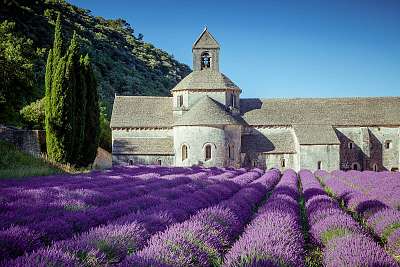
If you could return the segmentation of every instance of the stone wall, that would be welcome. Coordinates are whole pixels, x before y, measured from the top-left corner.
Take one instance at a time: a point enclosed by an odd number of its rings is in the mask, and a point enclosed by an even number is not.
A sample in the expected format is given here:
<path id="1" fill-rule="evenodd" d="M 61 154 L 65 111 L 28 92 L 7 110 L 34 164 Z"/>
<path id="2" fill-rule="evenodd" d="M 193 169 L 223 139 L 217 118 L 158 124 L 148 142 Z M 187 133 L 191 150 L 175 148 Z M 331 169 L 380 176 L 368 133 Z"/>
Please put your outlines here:
<path id="1" fill-rule="evenodd" d="M 300 161 L 299 159 L 301 169 L 308 169 L 314 171 L 319 168 L 327 171 L 331 171 L 339 169 L 340 165 L 340 155 L 339 151 L 340 147 L 339 145 L 300 145 L 300 152 L 299 150 Z"/>
<path id="2" fill-rule="evenodd" d="M 280 170 L 283 171 L 289 169 L 295 169 L 296 171 L 296 155 L 298 154 L 292 153 L 284 153 L 282 154 L 264 154 L 264 159 L 265 169 L 275 168 Z M 282 165 L 284 159 L 284 168 Z M 260 167 L 264 167 L 261 165 L 257 166 Z"/>
<path id="3" fill-rule="evenodd" d="M 11 127 L 4 126 L 0 126 L 0 140 L 3 140 L 13 144 L 21 150 L 32 155 L 36 156 L 40 156 L 40 154 L 46 152 L 46 148 L 45 131 L 41 130 L 23 130 Z"/>
<path id="4" fill-rule="evenodd" d="M 174 156 L 172 155 L 131 155 L 127 154 L 123 155 L 117 155 L 113 154 L 112 159 L 113 165 L 130 165 L 139 164 L 152 165 L 173 166 L 174 164 Z"/>
<path id="5" fill-rule="evenodd" d="M 341 169 L 352 169 L 356 163 L 361 167 L 362 170 L 374 170 L 374 165 L 376 165 L 378 171 L 398 169 L 399 167 L 399 154 L 400 140 L 399 142 L 400 131 L 398 127 L 342 127 L 336 129 L 336 133 L 340 141 L 340 162 Z M 386 142 L 390 142 L 389 148 L 386 148 Z M 351 142 L 353 145 L 349 146 Z"/>
<path id="6" fill-rule="evenodd" d="M 226 152 L 225 132 L 223 127 L 195 126 L 178 126 L 173 128 L 174 136 L 174 149 L 176 157 L 175 162 L 175 166 L 185 166 L 200 165 L 208 167 L 215 166 L 221 167 L 225 166 Z M 205 160 L 205 146 L 209 144 L 211 145 L 211 152 L 212 156 L 210 160 Z M 183 160 L 181 151 L 184 144 L 188 147 L 188 158 Z"/>
<path id="7" fill-rule="evenodd" d="M 370 157 L 368 161 L 367 169 L 372 170 L 374 164 L 378 165 L 379 170 L 391 170 L 396 168 L 399 169 L 399 156 L 400 140 L 399 142 L 400 134 L 400 128 L 382 127 L 370 127 L 368 133 L 370 137 Z M 385 143 L 390 141 L 389 148 L 386 148 Z"/>

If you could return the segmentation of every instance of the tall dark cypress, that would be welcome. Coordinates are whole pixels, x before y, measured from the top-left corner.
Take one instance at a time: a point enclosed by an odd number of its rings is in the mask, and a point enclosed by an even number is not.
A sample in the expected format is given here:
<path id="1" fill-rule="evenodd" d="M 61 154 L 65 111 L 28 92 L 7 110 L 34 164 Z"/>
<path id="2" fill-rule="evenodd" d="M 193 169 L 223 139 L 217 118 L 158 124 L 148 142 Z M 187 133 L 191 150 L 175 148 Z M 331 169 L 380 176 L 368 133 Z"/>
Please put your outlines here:
<path id="1" fill-rule="evenodd" d="M 49 158 L 57 162 L 68 163 L 80 166 L 86 166 L 92 164 L 96 156 L 99 139 L 99 98 L 97 92 L 97 85 L 88 55 L 83 58 L 80 54 L 77 34 L 74 33 L 67 51 L 63 54 L 63 45 L 61 23 L 60 15 L 58 15 L 55 32 L 53 48 L 49 53 L 46 69 L 46 132 L 47 150 Z"/>
<path id="2" fill-rule="evenodd" d="M 64 141 L 65 157 L 65 161 L 73 164 L 77 164 L 77 157 L 79 153 L 76 148 L 80 146 L 79 133 L 81 128 L 77 121 L 76 115 L 78 115 L 76 111 L 77 92 L 80 85 L 79 78 L 79 50 L 77 36 L 75 32 L 74 33 L 65 56 L 66 60 L 65 71 L 65 75 L 63 81 L 63 102 L 64 100 L 62 115 L 63 122 L 62 126 L 63 130 L 61 134 Z"/>
<path id="3" fill-rule="evenodd" d="M 100 131 L 99 120 L 100 115 L 99 98 L 97 90 L 97 84 L 88 54 L 83 58 L 84 73 L 86 84 L 87 91 L 86 104 L 85 129 L 84 148 L 82 152 L 82 165 L 86 166 L 93 163 L 96 156 L 99 140 Z"/>
<path id="4" fill-rule="evenodd" d="M 55 81 L 59 79 L 58 75 L 62 75 L 63 70 L 59 68 L 59 62 L 61 58 L 63 45 L 61 23 L 61 16 L 58 14 L 55 27 L 53 47 L 49 52 L 46 68 L 45 83 L 46 88 L 45 89 L 45 120 L 47 152 L 49 159 L 56 161 L 60 161 L 62 147 L 60 147 L 60 140 L 58 140 L 58 132 L 60 131 L 59 114 L 60 113 L 59 104 L 56 102 L 59 100 L 52 97 L 57 95 L 54 91 L 54 89 L 57 85 Z"/>
<path id="5" fill-rule="evenodd" d="M 75 139 L 74 154 L 76 155 L 75 160 L 76 158 L 76 164 L 82 165 L 83 159 L 82 151 L 85 149 L 85 145 L 84 141 L 85 137 L 85 123 L 86 117 L 87 95 L 87 86 L 84 68 L 84 57 L 81 55 L 77 65 L 76 71 L 77 79 L 77 85 L 75 95 L 76 102 L 75 109 L 75 132 L 74 130 Z"/>

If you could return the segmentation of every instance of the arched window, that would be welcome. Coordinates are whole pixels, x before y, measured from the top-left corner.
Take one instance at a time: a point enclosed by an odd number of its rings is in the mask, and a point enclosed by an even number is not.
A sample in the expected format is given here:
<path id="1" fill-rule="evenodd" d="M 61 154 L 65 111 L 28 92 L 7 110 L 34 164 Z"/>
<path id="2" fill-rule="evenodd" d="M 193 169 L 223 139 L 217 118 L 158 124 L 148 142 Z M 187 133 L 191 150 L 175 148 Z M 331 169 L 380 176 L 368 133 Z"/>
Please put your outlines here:
<path id="1" fill-rule="evenodd" d="M 129 161 L 129 165 L 133 165 L 133 160 L 131 158 Z"/>
<path id="2" fill-rule="evenodd" d="M 373 171 L 377 172 L 378 170 L 378 164 L 374 163 L 373 166 Z"/>
<path id="3" fill-rule="evenodd" d="M 229 144 L 228 149 L 228 155 L 229 159 L 234 160 L 234 146 L 233 144 Z"/>
<path id="4" fill-rule="evenodd" d="M 360 170 L 361 169 L 360 164 L 356 162 L 357 163 L 353 163 L 352 165 L 352 169 L 355 170 Z"/>
<path id="5" fill-rule="evenodd" d="M 182 161 L 186 160 L 188 157 L 188 149 L 187 145 L 182 145 L 181 149 L 181 153 Z"/>
<path id="6" fill-rule="evenodd" d="M 205 160 L 210 160 L 212 156 L 212 149 L 210 144 L 209 144 L 205 146 Z"/>
<path id="7" fill-rule="evenodd" d="M 320 170 L 322 169 L 322 161 L 318 161 L 317 165 L 317 169 Z"/>
<path id="8" fill-rule="evenodd" d="M 286 161 L 285 158 L 282 158 L 281 161 L 281 166 L 283 169 L 286 165 Z"/>
<path id="9" fill-rule="evenodd" d="M 386 140 L 385 143 L 385 149 L 390 149 L 391 147 L 391 140 Z"/>
<path id="10" fill-rule="evenodd" d="M 206 69 L 211 67 L 211 58 L 208 52 L 203 52 L 201 55 L 201 69 Z"/>

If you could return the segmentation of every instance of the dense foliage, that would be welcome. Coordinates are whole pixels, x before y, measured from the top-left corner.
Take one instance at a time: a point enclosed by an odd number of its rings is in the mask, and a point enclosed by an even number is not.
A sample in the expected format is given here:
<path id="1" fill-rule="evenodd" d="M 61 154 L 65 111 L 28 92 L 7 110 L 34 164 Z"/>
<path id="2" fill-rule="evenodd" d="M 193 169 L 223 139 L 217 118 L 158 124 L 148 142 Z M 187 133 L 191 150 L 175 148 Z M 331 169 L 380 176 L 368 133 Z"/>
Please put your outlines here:
<path id="1" fill-rule="evenodd" d="M 97 85 L 88 55 L 84 56 L 80 55 L 80 49 L 77 35 L 74 33 L 69 46 L 67 50 L 64 49 L 64 42 L 62 32 L 62 21 L 59 13 L 57 20 L 53 47 L 49 52 L 46 68 L 45 84 L 46 88 L 45 103 L 45 120 L 46 136 L 47 154 L 50 159 L 57 162 L 74 164 L 78 166 L 87 166 L 95 160 L 99 140 L 100 127 L 99 122 L 99 102 L 97 90 Z"/>
<path id="2" fill-rule="evenodd" d="M 38 177 L 21 181 L 0 181 L 1 204 L 0 237 L 0 257 L 5 260 L 0 266 L 30 266 L 45 262 L 50 266 L 272 266 L 398 266 L 400 241 L 399 228 L 400 222 L 399 211 L 384 204 L 378 204 L 370 195 L 368 189 L 390 181 L 394 195 L 384 197 L 388 204 L 398 200 L 400 177 L 398 173 L 350 172 L 317 172 L 315 177 L 311 171 L 303 170 L 297 173 L 289 169 L 282 174 L 277 170 L 254 170 L 197 167 L 183 168 L 152 166 L 115 167 L 111 170 L 71 176 Z M 370 177 L 361 185 L 357 177 Z"/>
<path id="3" fill-rule="evenodd" d="M 44 63 L 40 60 L 45 52 L 41 49 L 35 49 L 32 41 L 22 34 L 16 32 L 16 23 L 5 20 L 0 23 L 0 122 L 8 122 L 12 124 L 16 124 L 20 121 L 19 110 L 26 104 L 31 102 L 40 96 L 43 89 L 38 85 L 43 81 L 36 75 L 40 72 L 34 67 Z"/>
<path id="4" fill-rule="evenodd" d="M 22 107 L 44 95 L 44 78 L 47 53 L 53 42 L 54 28 L 58 11 L 63 15 L 64 22 L 63 33 L 66 39 L 71 39 L 74 30 L 81 40 L 84 51 L 88 53 L 93 62 L 95 76 L 98 83 L 98 90 L 101 101 L 105 103 L 108 118 L 111 112 L 114 95 L 168 95 L 170 89 L 191 71 L 188 67 L 174 60 L 172 56 L 148 43 L 144 42 L 142 34 L 134 35 L 134 30 L 127 22 L 122 19 L 111 20 L 91 15 L 89 10 L 79 8 L 61 0 L 4 0 L 0 12 L 0 20 L 8 20 L 1 24 L 0 33 L 0 75 L 2 75 L 1 83 L 0 101 L 1 115 L 0 122 L 4 122 L 16 124 L 21 121 L 16 117 Z"/>

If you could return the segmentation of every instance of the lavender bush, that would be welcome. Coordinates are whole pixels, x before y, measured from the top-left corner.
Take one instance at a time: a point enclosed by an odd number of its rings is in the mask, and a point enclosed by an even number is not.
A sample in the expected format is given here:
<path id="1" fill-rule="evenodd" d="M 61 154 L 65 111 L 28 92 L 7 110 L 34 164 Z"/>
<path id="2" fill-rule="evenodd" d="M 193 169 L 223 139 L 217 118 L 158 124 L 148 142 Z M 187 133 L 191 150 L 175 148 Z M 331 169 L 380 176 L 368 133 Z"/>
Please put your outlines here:
<path id="1" fill-rule="evenodd" d="M 299 196 L 297 186 L 297 174 L 291 170 L 286 170 L 283 175 L 280 182 L 277 185 L 273 193 L 266 203 L 260 209 L 255 218 L 245 230 L 243 234 L 226 255 L 224 266 L 304 266 L 304 242 L 301 230 L 300 221 L 300 215 L 298 203 Z"/>
<path id="2" fill-rule="evenodd" d="M 354 175 L 355 172 L 346 173 L 339 171 L 335 171 L 330 174 L 321 172 L 317 174 L 333 194 L 342 201 L 346 207 L 363 219 L 366 224 L 375 234 L 379 236 L 386 245 L 387 251 L 391 253 L 395 258 L 399 258 L 398 252 L 400 246 L 400 242 L 396 242 L 397 238 L 390 239 L 392 235 L 396 235 L 396 229 L 400 229 L 400 213 L 385 204 L 365 193 L 356 189 L 348 180 L 348 175 Z M 375 262 L 375 265 L 384 266 L 396 266 L 395 262 L 386 253 L 382 248 L 375 244 L 373 240 L 367 236 L 349 220 L 343 221 L 343 225 L 346 225 L 346 230 L 337 226 L 336 235 L 343 238 L 344 242 L 340 241 L 334 242 L 327 247 L 326 255 L 331 257 L 333 249 L 330 249 L 329 246 L 335 246 L 335 253 L 341 254 L 337 249 L 337 244 L 344 244 L 342 249 L 346 250 L 345 245 L 352 244 L 355 248 L 354 255 L 343 253 L 342 257 L 347 256 L 352 259 L 342 259 L 346 262 L 362 262 L 365 252 L 370 256 L 371 262 Z M 331 217 L 338 222 L 328 222 L 336 226 L 342 219 L 344 215 Z M 351 236 L 353 240 L 353 244 L 347 241 L 346 236 Z M 332 265 L 336 262 L 328 260 Z M 387 265 L 386 262 L 391 262 L 391 265 Z M 383 259 L 381 255 L 386 255 Z M 363 253 L 360 248 L 364 249 Z M 357 258 L 358 254 L 361 258 Z M 381 261 L 381 265 L 377 264 Z M 375 254 L 380 256 L 374 256 Z"/>

